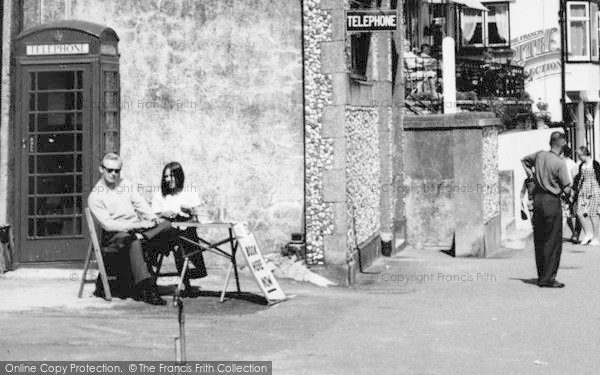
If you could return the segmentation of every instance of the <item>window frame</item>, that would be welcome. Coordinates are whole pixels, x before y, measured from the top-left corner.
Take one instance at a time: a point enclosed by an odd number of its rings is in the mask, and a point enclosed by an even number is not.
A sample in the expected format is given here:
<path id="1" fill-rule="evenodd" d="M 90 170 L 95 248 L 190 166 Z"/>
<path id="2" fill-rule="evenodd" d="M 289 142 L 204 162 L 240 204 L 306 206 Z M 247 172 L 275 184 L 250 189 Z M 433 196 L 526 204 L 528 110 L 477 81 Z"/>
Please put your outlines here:
<path id="1" fill-rule="evenodd" d="M 489 8 L 491 6 L 496 6 L 501 5 L 506 7 L 508 13 L 507 17 L 508 21 L 508 40 L 504 43 L 489 43 L 489 12 L 483 12 L 485 21 L 486 19 L 485 26 L 485 37 L 484 41 L 487 42 L 487 47 L 510 47 L 511 32 L 510 17 L 510 6 L 509 2 L 498 2 L 494 3 L 486 3 L 485 6 Z"/>
<path id="2" fill-rule="evenodd" d="M 567 62 L 591 62 L 591 25 L 590 2 L 578 0 L 579 1 L 566 1 L 566 19 L 567 49 Z M 586 55 L 578 55 L 574 56 L 572 53 L 571 32 L 571 22 L 580 22 L 585 21 L 586 28 L 585 32 L 586 38 Z M 586 14 L 584 17 L 575 17 L 571 16 L 572 6 L 578 6 L 583 5 L 585 6 Z"/>
<path id="3" fill-rule="evenodd" d="M 372 32 L 353 32 L 347 35 L 349 40 L 350 78 L 357 81 L 368 81 L 367 75 Z M 366 10 L 371 9 L 371 0 L 349 0 L 349 8 L 352 10 Z"/>
<path id="4" fill-rule="evenodd" d="M 360 33 L 354 33 L 350 35 L 350 56 L 351 78 L 356 80 L 365 81 L 367 80 L 367 74 L 372 33 L 370 32 L 362 32 Z"/>
<path id="5" fill-rule="evenodd" d="M 479 10 L 481 22 L 482 38 L 482 43 L 468 43 L 463 46 L 465 47 L 479 47 L 481 48 L 486 46 L 486 21 L 485 12 L 481 10 Z M 461 21 L 464 14 L 464 10 L 461 10 L 460 14 L 461 16 Z M 463 40 L 462 36 L 463 34 L 462 29 L 462 25 L 460 29 L 461 31 L 461 43 Z"/>
<path id="6" fill-rule="evenodd" d="M 485 7 L 501 5 L 506 6 L 508 13 L 508 28 L 509 32 L 508 39 L 505 43 L 489 43 L 489 19 L 488 12 L 482 11 L 478 11 L 481 13 L 482 27 L 482 43 L 469 43 L 463 44 L 462 32 L 462 28 L 459 26 L 461 38 L 461 46 L 464 48 L 484 48 L 488 47 L 503 48 L 511 48 L 511 31 L 510 16 L 511 10 L 509 1 L 497 1 L 495 2 L 484 3 Z M 460 11 L 461 20 L 464 14 L 464 9 Z"/>

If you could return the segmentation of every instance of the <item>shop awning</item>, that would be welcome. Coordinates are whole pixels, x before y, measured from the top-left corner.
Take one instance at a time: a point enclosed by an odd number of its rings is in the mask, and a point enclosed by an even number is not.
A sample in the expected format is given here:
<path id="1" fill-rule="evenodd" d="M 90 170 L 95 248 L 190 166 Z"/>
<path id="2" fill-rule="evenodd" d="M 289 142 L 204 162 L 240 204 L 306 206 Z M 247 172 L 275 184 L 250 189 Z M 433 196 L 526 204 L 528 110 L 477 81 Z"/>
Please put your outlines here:
<path id="1" fill-rule="evenodd" d="M 439 4 L 450 3 L 454 3 L 468 7 L 474 9 L 484 11 L 488 11 L 488 9 L 480 2 L 482 1 L 474 0 L 428 0 L 428 3 Z"/>

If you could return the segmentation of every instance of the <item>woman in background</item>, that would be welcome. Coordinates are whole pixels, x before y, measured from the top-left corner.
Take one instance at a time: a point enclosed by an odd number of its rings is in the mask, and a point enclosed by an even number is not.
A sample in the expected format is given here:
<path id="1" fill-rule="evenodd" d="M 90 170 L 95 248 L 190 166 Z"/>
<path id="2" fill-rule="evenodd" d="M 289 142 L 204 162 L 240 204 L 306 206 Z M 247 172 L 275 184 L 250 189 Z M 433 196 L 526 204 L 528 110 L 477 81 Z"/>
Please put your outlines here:
<path id="1" fill-rule="evenodd" d="M 574 243 L 578 243 L 578 239 L 580 230 L 581 229 L 576 216 L 573 202 L 568 199 L 561 199 L 562 203 L 563 213 L 563 217 L 566 221 L 568 226 L 571 231 L 571 237 L 570 241 Z M 578 166 L 576 162 L 572 159 L 572 150 L 566 145 L 560 156 L 566 164 L 570 179 L 572 184 L 574 183 L 574 179 L 578 172 Z"/>
<path id="2" fill-rule="evenodd" d="M 171 162 L 166 165 L 163 170 L 161 182 L 161 191 L 154 194 L 152 201 L 152 209 L 158 216 L 171 221 L 185 221 L 191 219 L 192 215 L 200 206 L 200 201 L 197 194 L 188 189 L 184 189 L 185 176 L 181 164 L 177 162 Z M 183 281 L 185 288 L 182 296 L 195 297 L 200 294 L 193 290 L 189 281 L 190 278 L 202 278 L 207 276 L 206 269 L 202 254 L 198 253 L 190 257 L 190 261 L 196 267 L 187 271 L 186 276 Z M 181 240 L 179 252 L 175 254 L 175 261 L 178 272 L 183 269 L 184 255 L 193 252 L 199 248 L 184 240 Z M 195 227 L 189 227 L 180 233 L 194 242 L 198 242 L 198 236 Z"/>
<path id="3" fill-rule="evenodd" d="M 600 163 L 592 159 L 590 151 L 584 146 L 577 148 L 577 155 L 581 163 L 579 167 L 579 172 L 575 179 L 574 186 L 576 190 L 576 200 L 575 204 L 577 216 L 585 233 L 585 237 L 581 241 L 581 245 L 600 245 L 598 238 L 598 231 L 600 224 Z"/>

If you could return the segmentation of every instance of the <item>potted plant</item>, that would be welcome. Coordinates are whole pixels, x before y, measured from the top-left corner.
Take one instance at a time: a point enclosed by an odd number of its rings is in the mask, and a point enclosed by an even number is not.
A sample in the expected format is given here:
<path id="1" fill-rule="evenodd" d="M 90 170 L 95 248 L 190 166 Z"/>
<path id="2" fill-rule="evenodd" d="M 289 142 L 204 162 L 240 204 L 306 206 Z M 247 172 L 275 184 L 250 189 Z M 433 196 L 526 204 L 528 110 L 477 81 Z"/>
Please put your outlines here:
<path id="1" fill-rule="evenodd" d="M 551 114 L 548 110 L 548 103 L 544 102 L 540 100 L 536 105 L 539 111 L 534 113 L 536 120 L 536 127 L 537 129 L 541 129 L 548 128 L 548 125 L 551 121 Z"/>

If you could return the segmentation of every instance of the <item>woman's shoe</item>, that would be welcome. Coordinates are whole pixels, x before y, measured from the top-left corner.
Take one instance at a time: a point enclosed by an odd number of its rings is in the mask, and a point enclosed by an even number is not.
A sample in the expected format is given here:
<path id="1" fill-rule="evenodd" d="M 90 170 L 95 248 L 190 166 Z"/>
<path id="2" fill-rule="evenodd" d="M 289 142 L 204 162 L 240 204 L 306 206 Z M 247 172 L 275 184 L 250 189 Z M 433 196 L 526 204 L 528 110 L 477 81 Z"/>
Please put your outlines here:
<path id="1" fill-rule="evenodd" d="M 194 279 L 203 278 L 207 276 L 207 272 L 204 270 L 202 270 L 197 268 L 193 268 L 188 270 L 188 276 L 190 279 Z"/>
<path id="2" fill-rule="evenodd" d="M 588 237 L 587 235 L 581 240 L 580 245 L 586 245 L 590 244 L 591 240 L 592 242 L 593 237 L 591 236 Z"/>

